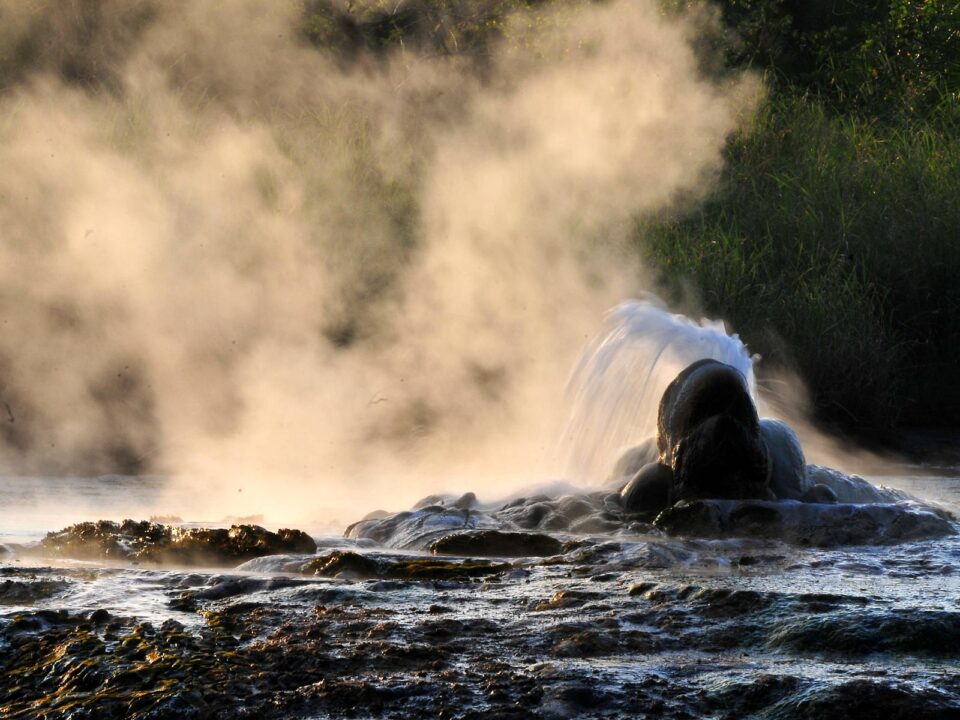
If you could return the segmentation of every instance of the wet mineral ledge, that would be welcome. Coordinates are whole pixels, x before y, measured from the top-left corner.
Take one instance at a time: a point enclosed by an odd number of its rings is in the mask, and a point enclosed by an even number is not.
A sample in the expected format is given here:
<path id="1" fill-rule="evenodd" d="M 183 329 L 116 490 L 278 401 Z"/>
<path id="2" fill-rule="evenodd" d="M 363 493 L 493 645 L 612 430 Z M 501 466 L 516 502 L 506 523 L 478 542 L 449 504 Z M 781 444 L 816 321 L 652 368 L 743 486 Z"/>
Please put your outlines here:
<path id="1" fill-rule="evenodd" d="M 810 548 L 769 537 L 711 538 L 672 536 L 633 520 L 611 533 L 530 532 L 487 525 L 494 513 L 429 504 L 394 521 L 386 544 L 368 538 L 317 538 L 311 551 L 298 533 L 287 538 L 302 544 L 273 555 L 270 537 L 253 530 L 233 532 L 239 546 L 221 545 L 211 562 L 235 565 L 244 552 L 255 556 L 232 569 L 182 568 L 184 557 L 158 555 L 167 565 L 109 555 L 106 561 L 50 567 L 26 557 L 10 559 L 0 569 L 0 718 L 66 718 L 583 717 L 960 718 L 960 546 L 956 535 L 881 545 Z M 560 507 L 600 507 L 603 499 L 559 500 L 514 504 L 517 515 L 546 502 L 541 521 Z M 95 545 L 114 548 L 103 525 Z M 384 517 L 367 522 L 385 532 Z M 201 536 L 223 543 L 223 534 Z M 459 529 L 444 526 L 457 516 Z"/>

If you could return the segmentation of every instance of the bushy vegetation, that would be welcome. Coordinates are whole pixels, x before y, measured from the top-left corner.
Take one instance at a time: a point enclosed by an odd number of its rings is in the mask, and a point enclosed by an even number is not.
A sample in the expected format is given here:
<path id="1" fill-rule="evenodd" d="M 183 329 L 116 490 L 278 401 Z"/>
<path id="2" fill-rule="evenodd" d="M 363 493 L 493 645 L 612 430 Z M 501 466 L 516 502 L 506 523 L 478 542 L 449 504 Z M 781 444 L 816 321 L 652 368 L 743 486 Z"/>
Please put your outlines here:
<path id="1" fill-rule="evenodd" d="M 960 149 L 955 137 L 925 123 L 889 125 L 855 116 L 836 116 L 808 97 L 782 97 L 765 105 L 753 126 L 730 141 L 729 162 L 720 190 L 707 205 L 688 217 L 646 220 L 638 225 L 638 239 L 667 281 L 679 289 L 681 278 L 692 282 L 708 312 L 728 318 L 752 348 L 765 356 L 767 367 L 786 365 L 799 371 L 811 388 L 816 409 L 827 419 L 883 426 L 902 421 L 921 423 L 957 417 L 960 404 L 957 372 L 960 300 Z"/>
<path id="2" fill-rule="evenodd" d="M 305 6 L 304 32 L 311 42 L 320 47 L 334 50 L 346 61 L 355 59 L 362 53 L 381 55 L 398 48 L 413 49 L 428 53 L 465 56 L 482 65 L 488 55 L 490 43 L 500 38 L 509 15 L 519 8 L 530 8 L 547 3 L 551 0 L 416 0 L 353 2 L 343 3 L 336 0 L 309 0 Z"/>
<path id="3" fill-rule="evenodd" d="M 730 64 L 768 69 L 771 81 L 778 89 L 815 95 L 837 112 L 865 114 L 898 122 L 906 116 L 929 118 L 942 113 L 956 120 L 956 95 L 960 88 L 960 6 L 953 0 L 719 0 L 725 21 L 742 40 L 727 53 Z"/>
<path id="4" fill-rule="evenodd" d="M 707 205 L 687 215 L 644 219 L 637 224 L 637 244 L 679 296 L 691 286 L 708 313 L 726 318 L 754 350 L 765 356 L 767 370 L 790 366 L 807 381 L 819 419 L 851 427 L 940 426 L 960 423 L 960 284 L 960 112 L 960 5 L 934 0 L 890 0 L 881 3 L 726 0 L 722 11 L 741 41 L 727 47 L 728 62 L 764 71 L 771 93 L 752 124 L 730 140 L 722 183 Z"/>

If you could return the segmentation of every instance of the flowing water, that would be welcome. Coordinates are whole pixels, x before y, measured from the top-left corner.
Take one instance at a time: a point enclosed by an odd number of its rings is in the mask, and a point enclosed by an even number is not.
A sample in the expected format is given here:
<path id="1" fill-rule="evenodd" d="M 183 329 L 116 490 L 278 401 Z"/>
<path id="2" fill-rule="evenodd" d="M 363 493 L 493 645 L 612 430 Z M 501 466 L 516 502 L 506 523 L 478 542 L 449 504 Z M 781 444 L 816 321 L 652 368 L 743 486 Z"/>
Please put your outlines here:
<path id="1" fill-rule="evenodd" d="M 516 498 L 434 496 L 399 514 L 377 514 L 333 535 L 309 526 L 317 549 L 187 567 L 107 554 L 85 560 L 40 542 L 44 534 L 80 520 L 138 518 L 190 504 L 187 496 L 172 502 L 164 478 L 111 476 L 98 478 L 1 478 L 0 487 L 0 656 L 5 678 L 0 694 L 0 716 L 13 718 L 454 717 L 839 717 L 960 718 L 960 537 L 957 524 L 920 505 L 896 507 L 897 517 L 931 533 L 881 536 L 882 543 L 858 544 L 856 527 L 814 548 L 765 531 L 740 537 L 696 537 L 624 515 L 611 489 L 554 485 Z M 667 376 L 700 343 L 705 354 L 750 364 L 742 345 L 715 325 L 695 323 L 638 305 L 624 305 L 611 318 L 611 333 L 591 346 L 573 377 L 572 463 L 588 475 L 608 472 L 611 454 L 646 432 L 652 390 L 644 382 L 620 406 L 611 398 L 638 373 Z M 900 466 L 870 481 L 895 487 L 951 513 L 960 513 L 960 470 Z M 158 520 L 184 527 L 229 525 L 237 519 L 186 516 Z M 597 440 L 588 417 L 613 439 Z M 269 516 L 256 522 L 276 530 Z"/>

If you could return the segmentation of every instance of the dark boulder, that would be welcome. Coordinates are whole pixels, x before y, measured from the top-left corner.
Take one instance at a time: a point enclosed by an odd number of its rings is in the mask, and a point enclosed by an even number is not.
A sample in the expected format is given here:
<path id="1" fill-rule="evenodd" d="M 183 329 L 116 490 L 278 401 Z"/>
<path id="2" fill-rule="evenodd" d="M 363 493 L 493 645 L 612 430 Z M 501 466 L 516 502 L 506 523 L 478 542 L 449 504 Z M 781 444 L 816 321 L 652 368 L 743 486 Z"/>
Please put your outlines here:
<path id="1" fill-rule="evenodd" d="M 701 360 L 687 367 L 670 384 L 662 397 L 658 412 L 658 447 L 662 462 L 672 467 L 674 477 L 670 497 L 671 501 L 705 498 L 762 499 L 771 497 L 768 487 L 768 453 L 760 432 L 759 419 L 745 379 L 741 373 L 733 367 L 714 360 Z"/>
<path id="2" fill-rule="evenodd" d="M 173 528 L 168 543 L 160 544 L 140 554 L 138 559 L 160 563 L 213 564 L 223 562 L 232 564 L 267 555 L 294 553 L 312 553 L 316 551 L 316 544 L 307 534 L 299 530 L 282 529 L 275 534 L 257 525 L 235 525 L 228 529 L 216 528 Z"/>
<path id="3" fill-rule="evenodd" d="M 45 600 L 66 590 L 71 585 L 68 581 L 60 579 L 30 578 L 32 579 L 10 579 L 0 582 L 0 605 L 26 605 Z"/>
<path id="4" fill-rule="evenodd" d="M 810 484 L 807 478 L 805 457 L 797 435 L 787 424 L 780 420 L 764 417 L 760 422 L 760 434 L 766 446 L 769 459 L 770 488 L 777 499 L 800 499 L 809 489 Z"/>
<path id="5" fill-rule="evenodd" d="M 733 367 L 712 359 L 704 359 L 690 365 L 678 374 L 664 392 L 658 410 L 658 431 L 657 444 L 661 457 L 668 457 L 673 447 L 703 422 L 712 417 L 719 415 L 731 416 L 755 431 L 759 430 L 759 419 L 743 375 Z"/>
<path id="6" fill-rule="evenodd" d="M 670 491 L 673 481 L 673 472 L 670 467 L 661 463 L 649 463 L 641 468 L 622 489 L 620 493 L 623 508 L 625 513 L 654 516 L 669 506 Z"/>
<path id="7" fill-rule="evenodd" d="M 772 499 L 768 484 L 766 449 L 758 434 L 732 416 L 715 415 L 702 422 L 673 446 L 670 462 L 674 477 L 671 492 L 671 501 L 713 498 L 736 499 Z"/>

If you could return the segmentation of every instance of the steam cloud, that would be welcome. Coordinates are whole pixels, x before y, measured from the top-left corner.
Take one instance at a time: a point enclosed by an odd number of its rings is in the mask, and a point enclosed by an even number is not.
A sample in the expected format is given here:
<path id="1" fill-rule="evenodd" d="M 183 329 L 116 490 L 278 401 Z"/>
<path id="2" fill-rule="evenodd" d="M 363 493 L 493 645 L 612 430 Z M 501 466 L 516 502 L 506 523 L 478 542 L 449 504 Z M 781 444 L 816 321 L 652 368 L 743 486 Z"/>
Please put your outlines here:
<path id="1" fill-rule="evenodd" d="M 568 3 L 515 13 L 480 69 L 466 57 L 401 47 L 385 57 L 362 51 L 348 57 L 311 46 L 300 32 L 303 8 L 299 2 L 112 0 L 97 3 L 0 1 L 0 291 L 0 471 L 7 473 L 159 472 L 169 474 L 197 493 L 196 507 L 315 518 L 332 509 L 396 505 L 444 485 L 490 492 L 537 476 L 562 419 L 563 383 L 580 349 L 599 326 L 604 310 L 643 286 L 643 273 L 624 248 L 631 218 L 704 193 L 720 165 L 722 145 L 758 92 L 754 78 L 710 80 L 701 73 L 693 45 L 707 18 L 664 17 L 654 2 Z"/>

